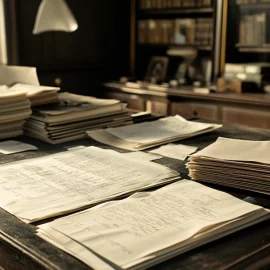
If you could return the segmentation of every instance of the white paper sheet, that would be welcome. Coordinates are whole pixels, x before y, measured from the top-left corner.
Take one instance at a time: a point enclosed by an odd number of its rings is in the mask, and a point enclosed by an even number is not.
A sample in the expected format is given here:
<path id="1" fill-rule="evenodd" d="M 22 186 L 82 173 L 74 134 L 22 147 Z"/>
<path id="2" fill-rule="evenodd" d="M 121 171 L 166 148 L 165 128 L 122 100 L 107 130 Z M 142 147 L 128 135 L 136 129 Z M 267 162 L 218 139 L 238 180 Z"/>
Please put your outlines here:
<path id="1" fill-rule="evenodd" d="M 11 86 L 16 83 L 19 83 L 33 85 L 39 86 L 39 81 L 37 75 L 36 69 L 35 67 L 17 66 L 12 66 L 0 65 L 0 85 L 4 85 Z"/>
<path id="2" fill-rule="evenodd" d="M 123 155 L 128 156 L 128 157 L 140 160 L 151 161 L 159 159 L 163 158 L 162 157 L 162 156 L 154 154 L 142 152 L 140 151 L 136 152 L 123 153 Z"/>
<path id="3" fill-rule="evenodd" d="M 7 140 L 9 141 L 0 142 L 0 153 L 5 154 L 10 154 L 22 152 L 32 150 L 37 150 L 38 148 L 36 146 L 25 143 L 24 143 L 17 141 L 11 140 Z"/>
<path id="4" fill-rule="evenodd" d="M 56 92 L 60 90 L 60 88 L 58 87 L 41 86 L 37 85 L 33 85 L 18 83 L 17 83 L 11 87 L 10 86 L 10 90 L 19 92 L 23 92 L 27 93 L 28 98 L 29 97 L 33 97 L 42 93 L 49 92 Z"/>
<path id="5" fill-rule="evenodd" d="M 243 217 L 247 218 L 249 214 L 261 211 L 261 215 L 269 215 L 262 207 L 253 205 L 240 200 L 222 192 L 212 189 L 191 181 L 183 180 L 183 181 L 172 184 L 153 192 L 145 193 L 137 193 L 127 199 L 103 205 L 69 216 L 59 219 L 47 224 L 39 226 L 41 235 L 43 231 L 50 239 L 50 234 L 57 241 L 57 237 L 56 233 L 64 234 L 70 240 L 68 244 L 62 246 L 67 250 L 76 254 L 76 247 L 73 246 L 72 240 L 84 247 L 89 248 L 89 254 L 97 254 L 102 257 L 121 268 L 126 269 L 146 260 L 158 258 L 154 253 L 161 254 L 167 248 L 171 250 L 185 246 L 185 240 L 191 239 L 195 235 L 199 233 L 199 237 L 205 232 L 213 230 L 217 224 L 221 225 L 225 222 L 237 221 Z M 88 263 L 94 269 L 103 269 L 99 262 L 93 262 Z M 87 260 L 87 254 L 80 254 L 79 254 Z"/>
<path id="6" fill-rule="evenodd" d="M 66 212 L 83 207 L 88 206 L 132 192 L 172 181 L 179 177 L 178 173 L 163 166 L 149 162 L 132 159 L 125 156 L 112 150 L 105 150 L 95 147 L 87 147 L 83 149 L 75 151 L 68 151 L 50 156 L 28 160 L 11 164 L 0 166 L 0 206 L 20 218 L 26 222 L 32 222 L 53 216 L 56 216 Z"/>
<path id="7" fill-rule="evenodd" d="M 198 152 L 191 156 L 195 157 L 204 156 L 217 159 L 241 161 L 250 161 L 263 163 L 270 164 L 270 141 L 255 141 L 245 140 L 226 138 L 220 137 L 217 141 L 209 146 Z"/>
<path id="8" fill-rule="evenodd" d="M 115 136 L 124 140 L 131 141 L 138 143 L 150 143 L 156 141 L 163 140 L 167 138 L 176 136 L 185 135 L 205 129 L 213 126 L 213 124 L 201 123 L 188 121 L 178 115 L 176 116 L 163 118 L 156 121 L 140 123 L 124 127 L 110 128 L 106 129 L 107 132 Z"/>
<path id="9" fill-rule="evenodd" d="M 160 147 L 160 148 L 150 151 L 148 152 L 151 153 L 152 153 L 168 157 L 181 160 L 185 160 L 187 156 L 196 151 L 198 147 L 194 147 L 180 144 L 172 144 L 172 143 Z"/>

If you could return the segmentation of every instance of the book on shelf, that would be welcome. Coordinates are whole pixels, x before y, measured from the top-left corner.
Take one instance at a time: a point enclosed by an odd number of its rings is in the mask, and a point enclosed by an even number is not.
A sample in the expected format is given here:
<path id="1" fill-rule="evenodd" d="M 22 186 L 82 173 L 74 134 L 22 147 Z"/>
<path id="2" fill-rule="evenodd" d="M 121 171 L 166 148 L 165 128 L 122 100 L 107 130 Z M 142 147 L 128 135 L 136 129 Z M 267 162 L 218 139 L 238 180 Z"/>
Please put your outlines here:
<path id="1" fill-rule="evenodd" d="M 212 45 L 213 33 L 213 20 L 210 18 L 198 18 L 194 19 L 190 18 L 180 19 L 166 19 L 162 20 L 158 19 L 138 20 L 137 26 L 138 30 L 138 44 L 160 44 L 197 45 L 201 45 L 205 46 Z"/>
<path id="2" fill-rule="evenodd" d="M 250 226 L 269 219 L 269 211 L 262 207 L 244 201 L 225 193 L 188 180 L 182 180 L 151 192 L 144 192 L 136 193 L 126 199 L 105 203 L 90 209 L 49 222 L 38 226 L 37 235 L 52 244 L 82 261 L 93 269 L 99 270 L 126 269 L 145 269 L 200 246 Z"/>
<path id="3" fill-rule="evenodd" d="M 225 66 L 225 73 L 237 73 L 256 74 L 270 74 L 270 63 L 256 62 L 252 63 L 226 63 Z"/>
<path id="4" fill-rule="evenodd" d="M 268 33 L 267 14 L 264 12 L 261 13 L 244 15 L 241 15 L 240 19 L 239 28 L 239 41 L 240 45 L 260 46 L 268 42 Z"/>
<path id="5" fill-rule="evenodd" d="M 191 8 L 208 7 L 212 7 L 212 0 L 140 0 L 139 3 L 139 9 L 143 9 L 141 10 L 148 9 L 161 9 L 180 8 Z"/>

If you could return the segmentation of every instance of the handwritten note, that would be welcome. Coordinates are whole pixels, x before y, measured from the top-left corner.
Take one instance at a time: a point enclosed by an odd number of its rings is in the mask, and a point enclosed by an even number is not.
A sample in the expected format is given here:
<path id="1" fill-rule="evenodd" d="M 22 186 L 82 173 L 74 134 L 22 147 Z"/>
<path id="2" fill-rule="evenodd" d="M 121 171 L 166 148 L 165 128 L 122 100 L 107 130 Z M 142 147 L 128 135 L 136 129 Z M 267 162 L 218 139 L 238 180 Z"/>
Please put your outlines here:
<path id="1" fill-rule="evenodd" d="M 95 147 L 87 147 L 83 149 L 75 151 L 68 151 L 51 156 L 28 160 L 6 165 L 0 167 L 0 204 L 3 208 L 27 222 L 31 222 L 53 216 L 56 216 L 72 210 L 101 202 L 125 194 L 163 183 L 170 182 L 179 176 L 178 173 L 163 166 L 149 162 L 128 158 L 121 154 L 111 150 L 105 150 Z"/>
<path id="2" fill-rule="evenodd" d="M 204 227 L 206 232 L 211 230 L 218 224 L 225 224 L 245 217 L 250 213 L 262 210 L 265 216 L 267 212 L 261 207 L 249 204 L 222 192 L 217 191 L 188 180 L 183 181 L 172 184 L 153 192 L 145 193 L 138 193 L 126 199 L 103 205 L 69 216 L 59 219 L 47 224 L 40 226 L 39 235 L 46 235 L 58 244 L 57 237 L 54 232 L 62 234 L 70 239 L 69 245 L 60 245 L 71 253 L 76 254 L 76 249 L 71 242 L 77 241 L 76 245 L 80 244 L 88 249 L 89 255 L 98 254 L 113 264 L 123 269 L 131 267 L 146 260 L 156 258 L 155 253 L 161 255 L 161 252 L 170 247 L 180 248 L 185 246 L 185 240 L 191 241 L 190 239 L 198 233 L 202 234 Z M 103 269 L 99 263 L 90 262 L 89 265 L 95 269 Z M 85 258 L 80 258 L 87 261 L 87 253 Z"/>

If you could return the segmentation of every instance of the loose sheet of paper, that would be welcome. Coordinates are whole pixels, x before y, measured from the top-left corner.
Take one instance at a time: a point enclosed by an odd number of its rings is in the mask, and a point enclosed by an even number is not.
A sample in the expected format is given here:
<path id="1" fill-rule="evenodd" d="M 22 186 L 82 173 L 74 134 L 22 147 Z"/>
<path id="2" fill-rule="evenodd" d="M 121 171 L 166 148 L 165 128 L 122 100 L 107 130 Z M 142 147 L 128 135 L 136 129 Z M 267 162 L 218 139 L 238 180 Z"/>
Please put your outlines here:
<path id="1" fill-rule="evenodd" d="M 134 152 L 124 153 L 122 154 L 124 155 L 131 158 L 140 160 L 151 161 L 159 159 L 163 158 L 162 157 L 162 156 L 154 154 L 142 152 L 140 151 L 136 152 Z"/>
<path id="2" fill-rule="evenodd" d="M 110 128 L 106 129 L 107 132 L 115 136 L 124 140 L 131 141 L 138 143 L 150 143 L 156 141 L 163 140 L 167 138 L 176 136 L 185 135 L 199 131 L 203 129 L 209 128 L 213 126 L 213 124 L 200 123 L 196 122 L 191 122 L 186 120 L 178 115 L 175 116 L 163 118 L 156 121 L 148 122 L 141 123 L 123 127 L 114 128 Z"/>
<path id="3" fill-rule="evenodd" d="M 172 143 L 160 147 L 160 148 L 150 151 L 148 152 L 151 153 L 152 153 L 168 157 L 181 160 L 185 160 L 187 156 L 196 151 L 198 147 L 194 147 L 180 144 L 172 144 Z"/>
<path id="4" fill-rule="evenodd" d="M 0 68 L 0 85 L 5 85 L 10 86 L 16 83 L 20 83 L 39 86 L 39 81 L 37 75 L 36 69 L 35 67 L 15 66 L 11 66 L 1 65 Z"/>
<path id="5" fill-rule="evenodd" d="M 121 195 L 165 183 L 170 182 L 179 177 L 178 173 L 166 167 L 149 162 L 132 159 L 125 156 L 112 150 L 105 150 L 95 147 L 87 147 L 83 149 L 75 151 L 68 151 L 50 156 L 28 160 L 11 164 L 0 166 L 0 206 L 20 218 L 26 222 L 32 222 L 53 216 L 56 216 L 72 210 L 91 205 L 111 199 Z"/>
<path id="6" fill-rule="evenodd" d="M 9 141 L 0 142 L 0 153 L 5 154 L 10 154 L 22 152 L 31 150 L 35 150 L 39 149 L 35 146 L 25 143 L 24 143 L 17 141 L 11 140 L 7 140 Z"/>
<path id="7" fill-rule="evenodd" d="M 9 90 L 20 92 L 26 92 L 28 97 L 32 97 L 45 92 L 56 92 L 60 90 L 60 89 L 61 88 L 57 87 L 41 86 L 33 85 L 18 83 L 9 88 L 11 89 Z"/>
<path id="8" fill-rule="evenodd" d="M 263 208 L 244 202 L 225 193 L 214 190 L 192 181 L 184 180 L 183 181 L 172 184 L 153 192 L 145 193 L 138 193 L 124 200 L 109 203 L 69 216 L 59 219 L 47 224 L 39 226 L 40 230 L 40 235 L 46 235 L 58 243 L 56 233 L 70 238 L 68 244 L 62 246 L 67 250 L 74 254 L 78 248 L 77 243 L 89 249 L 89 254 L 97 254 L 110 261 L 112 264 L 125 269 L 135 265 L 142 261 L 155 258 L 155 254 L 171 247 L 178 248 L 185 245 L 183 241 L 190 238 L 204 228 L 211 229 L 209 226 L 246 217 L 251 213 L 262 209 L 264 216 L 267 212 Z M 99 263 L 90 262 L 90 266 L 94 269 L 103 269 Z M 79 256 L 87 261 L 87 253 Z"/>

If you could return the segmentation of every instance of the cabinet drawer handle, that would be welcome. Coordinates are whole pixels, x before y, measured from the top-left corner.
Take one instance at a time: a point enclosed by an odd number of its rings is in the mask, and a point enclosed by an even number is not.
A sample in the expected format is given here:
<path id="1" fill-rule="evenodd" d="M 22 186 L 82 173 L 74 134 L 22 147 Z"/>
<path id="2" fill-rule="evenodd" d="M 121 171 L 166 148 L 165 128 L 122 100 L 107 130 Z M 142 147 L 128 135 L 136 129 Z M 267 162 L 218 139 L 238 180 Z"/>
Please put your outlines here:
<path id="1" fill-rule="evenodd" d="M 195 109 L 193 112 L 193 116 L 198 116 L 198 113 Z"/>
<path id="2" fill-rule="evenodd" d="M 57 78 L 56 77 L 54 81 L 57 86 L 60 86 L 62 83 L 62 79 L 58 77 Z"/>

